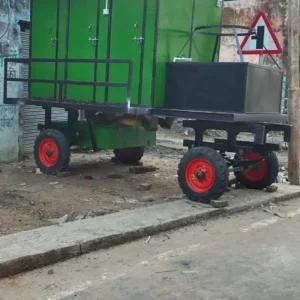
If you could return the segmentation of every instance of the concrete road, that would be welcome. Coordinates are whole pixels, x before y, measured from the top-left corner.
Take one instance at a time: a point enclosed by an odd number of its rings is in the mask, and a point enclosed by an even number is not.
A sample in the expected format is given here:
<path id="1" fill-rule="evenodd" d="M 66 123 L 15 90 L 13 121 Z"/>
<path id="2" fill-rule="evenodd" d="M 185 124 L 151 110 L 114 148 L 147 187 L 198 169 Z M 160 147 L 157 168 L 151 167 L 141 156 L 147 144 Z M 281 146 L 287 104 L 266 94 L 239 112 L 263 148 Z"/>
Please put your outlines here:
<path id="1" fill-rule="evenodd" d="M 296 200 L 275 206 L 264 208 L 228 218 L 218 219 L 190 227 L 149 238 L 111 249 L 101 251 L 16 277 L 0 281 L 0 299 L 11 300 L 72 300 L 120 299 L 137 300 L 157 299 L 166 300 L 199 300 L 233 300 L 237 299 L 250 300 L 284 300 L 300 300 L 300 201 Z"/>

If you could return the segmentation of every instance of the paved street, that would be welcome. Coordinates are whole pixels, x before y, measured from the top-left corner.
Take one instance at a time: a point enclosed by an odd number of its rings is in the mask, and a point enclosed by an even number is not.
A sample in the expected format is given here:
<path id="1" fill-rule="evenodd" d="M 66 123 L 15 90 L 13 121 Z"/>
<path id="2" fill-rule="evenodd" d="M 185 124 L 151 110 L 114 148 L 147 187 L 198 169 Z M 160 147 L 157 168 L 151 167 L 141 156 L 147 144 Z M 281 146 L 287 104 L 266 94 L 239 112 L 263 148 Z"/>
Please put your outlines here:
<path id="1" fill-rule="evenodd" d="M 173 300 L 177 299 L 232 300 L 236 299 L 251 300 L 265 299 L 266 300 L 299 299 L 300 295 L 299 281 L 300 277 L 300 199 L 278 205 L 204 223 L 146 239 L 111 249 L 100 251 L 20 276 L 0 281 L 0 300 L 15 300 L 57 300 L 62 299 L 66 300 L 126 299 L 134 300 L 149 299 L 158 299 Z"/>

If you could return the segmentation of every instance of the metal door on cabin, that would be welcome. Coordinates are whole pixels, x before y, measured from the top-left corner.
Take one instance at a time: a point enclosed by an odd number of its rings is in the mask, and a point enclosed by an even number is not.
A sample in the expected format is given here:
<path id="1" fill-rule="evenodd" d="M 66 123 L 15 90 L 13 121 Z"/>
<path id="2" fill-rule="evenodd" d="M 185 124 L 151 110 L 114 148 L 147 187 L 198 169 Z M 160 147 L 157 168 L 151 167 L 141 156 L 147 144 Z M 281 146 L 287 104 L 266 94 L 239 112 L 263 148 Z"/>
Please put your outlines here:
<path id="1" fill-rule="evenodd" d="M 47 59 L 55 59 L 58 41 L 57 38 L 57 29 L 58 23 L 57 21 L 58 1 L 51 1 L 33 1 L 32 13 L 31 46 L 31 51 L 30 55 L 32 58 Z M 53 80 L 55 76 L 55 68 L 56 66 L 54 62 L 35 62 L 31 64 L 31 78 L 36 79 L 44 79 Z M 55 97 L 55 92 L 54 94 L 55 87 L 54 83 L 33 83 L 29 87 L 30 96 L 35 97 L 44 97 L 51 98 Z"/>
<path id="2" fill-rule="evenodd" d="M 133 102 L 137 103 L 139 97 L 142 98 L 142 88 L 140 83 L 143 76 L 141 68 L 141 59 L 144 48 L 144 44 L 145 24 L 143 19 L 146 7 L 145 3 L 149 1 L 129 0 L 125 1 L 121 0 L 112 0 L 108 1 L 108 6 L 106 0 L 92 0 L 88 1 L 74 0 L 60 0 L 64 5 L 64 9 L 61 9 L 60 14 L 58 53 L 58 58 L 77 59 L 129 59 L 133 60 L 132 95 Z M 66 64 L 59 63 L 58 72 L 58 79 L 74 81 L 80 81 L 118 83 L 128 83 L 128 64 L 110 63 L 76 63 L 70 62 Z M 73 84 L 69 84 L 63 88 L 63 98 L 70 100 L 77 100 L 90 102 L 95 98 L 96 103 L 121 104 L 126 103 L 127 91 L 125 87 L 86 86 Z"/>
<path id="3" fill-rule="evenodd" d="M 60 30 L 66 37 L 65 45 L 59 43 L 59 59 L 65 54 L 65 58 L 72 59 L 117 59 L 121 60 L 128 59 L 133 60 L 132 93 L 131 97 L 132 103 L 138 103 L 138 100 L 142 98 L 142 89 L 143 71 L 141 68 L 141 61 L 143 57 L 145 41 L 145 29 L 144 16 L 146 12 L 146 6 L 147 0 L 142 1 L 138 0 L 112 0 L 108 1 L 108 6 L 106 0 L 92 0 L 88 1 L 74 0 L 59 0 L 67 3 L 66 13 L 64 17 L 66 21 L 66 31 Z M 111 63 L 75 63 L 71 62 L 64 66 L 60 66 L 58 71 L 59 79 L 66 79 L 72 81 L 81 81 L 117 83 L 128 83 L 129 64 Z M 96 103 L 119 104 L 125 104 L 127 99 L 127 89 L 124 87 L 85 86 L 73 84 L 68 84 L 63 91 L 63 98 L 70 100 L 77 100 L 90 102 L 95 98 Z M 61 18 L 60 27 L 63 23 Z"/>
<path id="4" fill-rule="evenodd" d="M 33 48 L 32 57 L 44 58 L 75 59 L 106 59 L 133 60 L 133 66 L 131 103 L 135 104 L 140 103 L 145 99 L 150 100 L 152 77 L 152 67 L 154 43 L 155 11 L 156 0 L 92 0 L 88 1 L 76 0 L 59 0 L 53 1 L 47 0 L 45 1 L 34 1 L 33 14 Z M 128 64 L 110 63 L 94 63 L 57 62 L 55 63 L 33 63 L 32 71 L 33 77 L 37 78 L 65 80 L 87 82 L 128 83 Z M 62 98 L 70 101 L 75 100 L 91 102 L 94 97 L 97 103 L 120 104 L 126 103 L 127 91 L 125 87 L 105 87 L 101 86 L 94 88 L 93 85 L 86 86 L 74 84 L 59 85 L 40 83 L 33 83 L 32 96 Z"/>
<path id="5" fill-rule="evenodd" d="M 100 16 L 100 3 L 105 1 L 92 0 L 88 1 L 76 0 L 64 0 L 68 2 L 68 8 L 66 12 L 67 32 L 65 32 L 66 40 L 65 48 L 62 54 L 64 53 L 68 59 L 97 59 L 98 57 L 99 40 Z M 93 82 L 99 80 L 95 74 L 100 66 L 92 62 L 86 63 L 72 63 L 65 64 L 64 75 L 67 80 L 81 82 L 86 81 Z M 67 100 L 71 100 L 74 99 L 84 101 L 93 101 L 93 94 L 95 91 L 93 85 L 86 86 L 73 84 L 68 86 L 64 92 Z"/>
<path id="6" fill-rule="evenodd" d="M 132 85 L 131 92 L 131 104 L 150 104 L 151 92 L 153 59 L 155 22 L 155 9 L 156 1 L 150 0 L 129 0 L 125 1 L 119 0 L 110 1 L 111 25 L 108 38 L 109 53 L 109 57 L 113 59 L 131 59 L 133 62 Z M 111 64 L 109 71 L 109 82 L 125 82 L 128 78 L 128 66 L 117 64 Z M 121 88 L 109 87 L 108 100 L 109 103 L 122 103 L 126 97 L 126 90 Z"/>
<path id="7" fill-rule="evenodd" d="M 45 1 L 33 1 L 32 30 L 32 53 L 31 57 L 35 58 L 54 59 L 95 59 L 97 46 L 95 46 L 97 30 L 97 6 L 98 0 L 91 1 L 73 0 L 45 0 Z M 33 78 L 56 80 L 94 81 L 94 63 L 41 62 L 43 63 L 32 63 L 31 73 Z M 89 86 L 52 84 L 53 83 L 34 83 L 32 86 L 32 96 L 36 97 L 59 98 L 79 100 L 92 100 L 93 86 Z"/>

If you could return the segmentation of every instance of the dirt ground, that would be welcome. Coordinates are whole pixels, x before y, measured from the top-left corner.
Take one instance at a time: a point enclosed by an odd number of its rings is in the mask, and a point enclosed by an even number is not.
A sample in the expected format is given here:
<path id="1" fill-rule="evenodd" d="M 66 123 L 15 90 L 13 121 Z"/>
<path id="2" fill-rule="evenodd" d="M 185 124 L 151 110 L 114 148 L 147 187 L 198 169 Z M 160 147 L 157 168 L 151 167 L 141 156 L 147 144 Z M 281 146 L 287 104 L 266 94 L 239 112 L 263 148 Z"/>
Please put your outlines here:
<path id="1" fill-rule="evenodd" d="M 48 225 L 59 220 L 49 220 L 63 217 L 61 221 L 67 216 L 68 221 L 114 212 L 124 209 L 132 209 L 172 200 L 181 195 L 176 179 L 177 164 L 185 149 L 172 149 L 160 146 L 148 149 L 142 161 L 144 166 L 149 165 L 159 167 L 157 171 L 144 174 L 133 174 L 129 172 L 129 166 L 111 162 L 112 152 L 88 153 L 73 153 L 70 167 L 74 175 L 63 178 L 35 173 L 36 168 L 32 158 L 18 164 L 0 165 L 0 235 L 6 234 L 39 226 Z M 146 184 L 151 187 L 148 191 L 140 185 Z"/>
<path id="2" fill-rule="evenodd" d="M 144 174 L 133 174 L 129 172 L 129 166 L 111 162 L 112 151 L 105 151 L 98 153 L 72 153 L 71 164 L 72 176 L 62 178 L 54 176 L 49 176 L 42 174 L 36 174 L 36 167 L 32 158 L 17 164 L 0 164 L 0 235 L 8 234 L 37 227 L 96 216 L 114 212 L 125 209 L 131 209 L 183 198 L 177 183 L 177 166 L 180 159 L 187 150 L 181 146 L 182 141 L 177 134 L 170 136 L 160 132 L 158 145 L 147 149 L 146 153 L 142 160 L 144 166 L 150 165 L 159 168 L 155 171 Z M 284 166 L 287 161 L 286 152 L 279 153 L 279 159 Z"/>

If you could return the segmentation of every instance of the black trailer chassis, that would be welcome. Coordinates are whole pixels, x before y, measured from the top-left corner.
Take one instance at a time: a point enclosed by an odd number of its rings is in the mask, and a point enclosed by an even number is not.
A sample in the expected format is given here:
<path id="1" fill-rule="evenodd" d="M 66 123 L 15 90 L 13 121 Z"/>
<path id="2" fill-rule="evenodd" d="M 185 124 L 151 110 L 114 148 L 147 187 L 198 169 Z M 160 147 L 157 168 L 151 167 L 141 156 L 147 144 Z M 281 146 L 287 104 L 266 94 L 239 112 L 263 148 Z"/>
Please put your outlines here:
<path id="1" fill-rule="evenodd" d="M 237 180 L 247 188 L 258 189 L 264 189 L 275 182 L 278 174 L 278 161 L 274 152 L 280 149 L 280 145 L 267 142 L 267 134 L 272 131 L 283 132 L 285 143 L 290 141 L 291 126 L 285 124 L 286 116 L 280 114 L 278 101 L 278 111 L 264 112 L 230 112 L 206 111 L 191 108 L 179 109 L 167 107 L 157 108 L 153 106 L 145 107 L 138 105 L 128 107 L 127 104 L 121 105 L 110 105 L 106 103 L 86 102 L 74 99 L 67 99 L 63 97 L 47 99 L 43 98 L 35 98 L 30 96 L 22 98 L 10 98 L 8 91 L 8 82 L 22 82 L 29 85 L 38 81 L 31 78 L 11 78 L 8 73 L 8 63 L 29 63 L 31 60 L 13 59 L 6 59 L 4 67 L 5 71 L 4 82 L 4 104 L 22 104 L 42 106 L 45 110 L 45 124 L 51 123 L 51 107 L 60 107 L 66 109 L 69 114 L 68 122 L 74 122 L 72 115 L 79 110 L 101 112 L 105 114 L 142 115 L 157 117 L 161 120 L 180 118 L 190 119 L 183 122 L 184 127 L 189 127 L 195 130 L 195 140 L 184 140 L 183 144 L 190 149 L 180 161 L 178 169 L 178 179 L 181 189 L 189 199 L 206 203 L 220 198 L 228 187 L 229 172 L 234 172 Z M 212 142 L 205 142 L 203 138 L 204 134 L 207 129 L 223 130 L 227 132 L 227 139 L 216 139 Z M 236 136 L 245 132 L 254 134 L 254 141 L 239 141 Z M 94 86 L 102 84 L 109 85 L 109 83 L 86 82 L 81 84 Z M 234 153 L 233 157 L 228 156 L 227 153 Z M 169 126 L 172 122 L 163 124 Z M 57 84 L 55 80 L 50 83 Z"/>
<path id="2" fill-rule="evenodd" d="M 284 124 L 254 123 L 212 121 L 196 120 L 185 120 L 182 127 L 193 128 L 195 132 L 195 138 L 192 140 L 184 140 L 183 143 L 189 150 L 180 161 L 178 169 L 178 179 L 180 187 L 186 196 L 191 200 L 208 203 L 212 200 L 216 200 L 222 196 L 228 187 L 229 172 L 233 172 L 236 177 L 236 181 L 240 183 L 247 188 L 262 190 L 276 182 L 279 169 L 279 164 L 274 151 L 280 151 L 280 145 L 275 143 L 267 143 L 267 134 L 270 132 L 282 132 L 284 141 L 289 143 L 291 134 L 291 126 Z M 205 131 L 210 129 L 221 130 L 227 132 L 227 138 L 223 139 L 215 139 L 211 142 L 204 141 L 204 135 Z M 252 141 L 239 141 L 237 136 L 241 133 L 250 133 L 254 136 Z"/>

